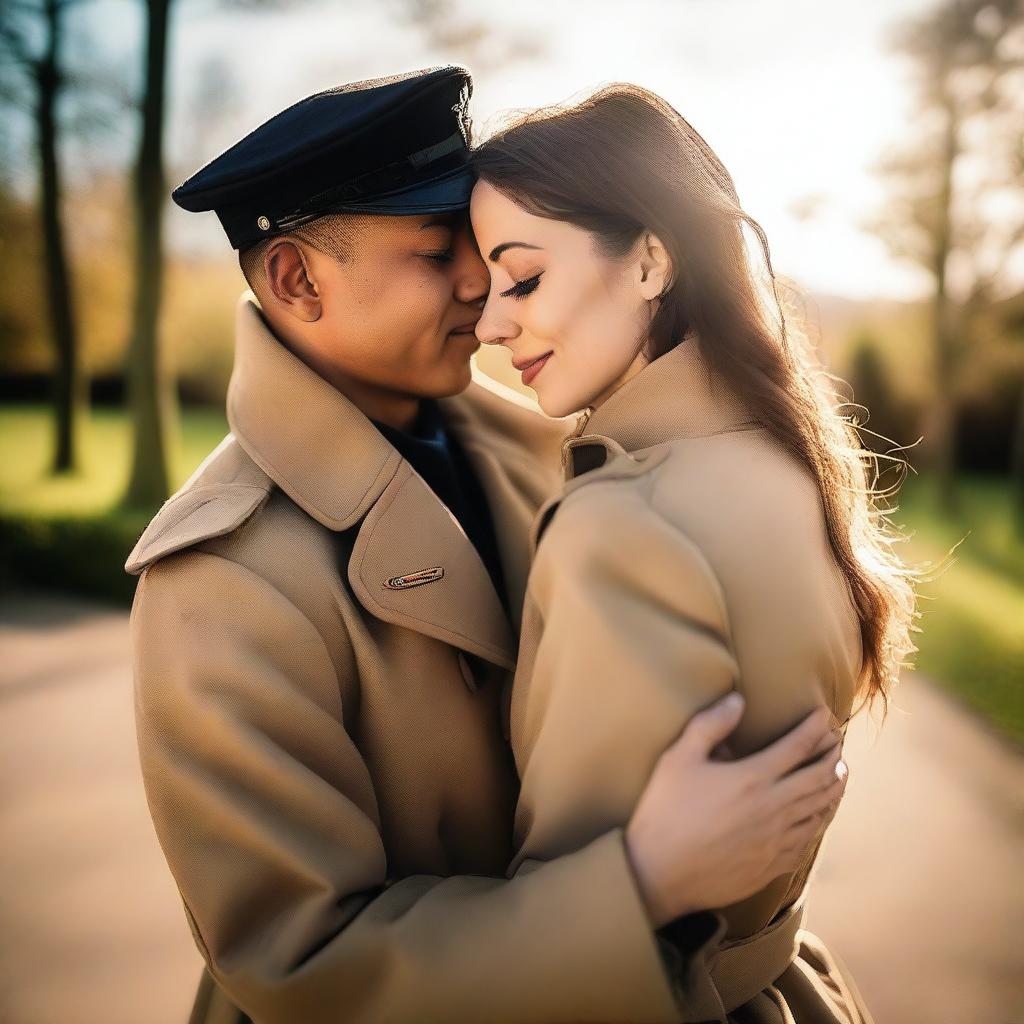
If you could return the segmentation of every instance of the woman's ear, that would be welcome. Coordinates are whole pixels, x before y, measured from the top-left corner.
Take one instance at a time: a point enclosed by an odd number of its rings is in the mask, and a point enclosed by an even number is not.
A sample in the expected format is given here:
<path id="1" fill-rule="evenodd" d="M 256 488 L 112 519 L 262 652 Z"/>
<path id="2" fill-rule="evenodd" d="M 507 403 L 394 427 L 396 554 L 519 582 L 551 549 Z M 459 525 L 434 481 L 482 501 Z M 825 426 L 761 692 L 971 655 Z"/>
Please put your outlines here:
<path id="1" fill-rule="evenodd" d="M 673 281 L 674 269 L 671 256 L 662 242 L 653 232 L 645 231 L 637 242 L 640 247 L 639 269 L 640 273 L 639 284 L 641 296 L 648 301 L 659 298 L 670 288 Z"/>
<path id="2" fill-rule="evenodd" d="M 322 310 L 321 302 L 316 283 L 305 253 L 300 245 L 291 240 L 283 239 L 270 245 L 264 256 L 264 270 L 269 289 L 278 305 L 286 312 L 304 322 L 314 322 L 320 318 Z"/>

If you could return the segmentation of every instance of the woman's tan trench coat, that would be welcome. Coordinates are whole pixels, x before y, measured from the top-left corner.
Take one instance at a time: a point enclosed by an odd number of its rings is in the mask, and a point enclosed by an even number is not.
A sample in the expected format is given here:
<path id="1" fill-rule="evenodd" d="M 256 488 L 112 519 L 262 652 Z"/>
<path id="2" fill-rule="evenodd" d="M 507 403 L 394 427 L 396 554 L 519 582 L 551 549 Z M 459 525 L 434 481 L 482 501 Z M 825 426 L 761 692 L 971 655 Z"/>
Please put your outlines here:
<path id="1" fill-rule="evenodd" d="M 258 1024 L 701 1020 L 706 995 L 728 975 L 763 988 L 777 975 L 778 941 L 720 952 L 722 929 L 692 959 L 652 933 L 623 846 L 624 815 L 655 738 L 611 734 L 595 782 L 537 756 L 561 725 L 564 748 L 579 744 L 582 766 L 595 749 L 588 708 L 536 730 L 551 711 L 535 683 L 545 679 L 541 643 L 514 710 L 516 754 L 528 768 L 522 803 L 508 736 L 518 614 L 510 622 L 476 551 L 444 506 L 366 418 L 271 335 L 250 295 L 238 306 L 235 366 L 227 398 L 231 432 L 150 524 L 125 566 L 141 576 L 131 616 L 137 730 L 144 781 L 154 824 L 206 967 L 193 1020 L 222 1024 L 244 1009 Z M 476 469 L 491 504 L 513 613 L 523 605 L 534 513 L 558 486 L 556 471 L 566 427 L 475 385 L 465 395 L 443 402 L 444 415 Z M 753 746 L 790 725 L 818 691 L 814 679 L 845 679 L 825 610 L 815 664 L 789 660 L 785 645 L 757 653 L 783 659 L 760 671 L 775 681 L 783 706 L 752 699 L 744 740 Z M 719 667 L 688 690 L 689 654 L 669 669 L 680 690 L 676 721 L 729 685 Z M 559 809 L 533 783 L 549 769 L 555 794 L 577 788 L 590 809 L 552 830 Z M 847 1020 L 818 1012 L 815 987 L 843 983 L 817 974 L 805 982 L 816 1016 L 796 1015 L 799 1022 Z M 659 719 L 665 704 L 645 670 L 637 697 Z M 588 679 L 569 679 L 565 706 L 578 702 Z M 641 666 L 648 656 L 641 620 L 634 646 Z M 514 816 L 526 844 L 512 865 Z M 782 980 L 813 963 L 808 949 Z M 552 531 L 572 512 L 569 499 L 552 521 Z M 758 906 L 763 913 L 782 902 L 778 893 Z"/>
<path id="2" fill-rule="evenodd" d="M 515 821 L 516 854 L 510 870 L 563 856 L 628 821 L 658 758 L 696 711 L 735 687 L 746 697 L 746 713 L 729 746 L 740 756 L 761 748 L 823 702 L 841 725 L 851 716 L 862 660 L 861 634 L 849 587 L 830 551 L 819 494 L 811 475 L 754 422 L 743 404 L 713 382 L 696 346 L 688 341 L 646 367 L 581 424 L 563 448 L 564 489 L 538 515 L 511 710 L 511 740 L 522 785 Z M 746 1024 L 859 1024 L 868 1018 L 858 994 L 815 937 L 799 930 L 806 881 L 822 835 L 808 847 L 802 867 L 749 899 L 722 910 L 710 941 L 680 965 L 676 991 L 687 1021 L 734 1021 Z M 643 1019 L 668 1019 L 672 1009 L 645 1002 Z"/>

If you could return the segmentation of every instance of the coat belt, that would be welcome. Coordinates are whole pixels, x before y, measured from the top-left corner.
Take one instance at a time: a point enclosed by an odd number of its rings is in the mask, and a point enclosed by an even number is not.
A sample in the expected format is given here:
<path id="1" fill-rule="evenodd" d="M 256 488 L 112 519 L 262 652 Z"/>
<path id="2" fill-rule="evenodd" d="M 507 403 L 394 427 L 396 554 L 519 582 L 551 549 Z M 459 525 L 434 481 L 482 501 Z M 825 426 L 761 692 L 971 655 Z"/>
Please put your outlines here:
<path id="1" fill-rule="evenodd" d="M 797 900 L 775 921 L 761 931 L 721 950 L 709 971 L 726 1013 L 730 1013 L 750 1000 L 784 973 L 796 957 L 799 950 L 799 934 L 804 914 L 806 888 Z"/>

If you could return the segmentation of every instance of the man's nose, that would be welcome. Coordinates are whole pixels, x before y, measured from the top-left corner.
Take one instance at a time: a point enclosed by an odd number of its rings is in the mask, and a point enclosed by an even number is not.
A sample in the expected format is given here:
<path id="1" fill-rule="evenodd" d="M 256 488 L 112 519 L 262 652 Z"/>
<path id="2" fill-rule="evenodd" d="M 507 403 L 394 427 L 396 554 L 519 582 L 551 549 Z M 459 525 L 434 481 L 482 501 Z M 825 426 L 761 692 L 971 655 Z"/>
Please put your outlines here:
<path id="1" fill-rule="evenodd" d="M 490 284 L 490 277 L 483 260 L 472 241 L 460 246 L 458 272 L 455 285 L 455 296 L 461 303 L 472 304 L 478 302 L 486 297 Z"/>

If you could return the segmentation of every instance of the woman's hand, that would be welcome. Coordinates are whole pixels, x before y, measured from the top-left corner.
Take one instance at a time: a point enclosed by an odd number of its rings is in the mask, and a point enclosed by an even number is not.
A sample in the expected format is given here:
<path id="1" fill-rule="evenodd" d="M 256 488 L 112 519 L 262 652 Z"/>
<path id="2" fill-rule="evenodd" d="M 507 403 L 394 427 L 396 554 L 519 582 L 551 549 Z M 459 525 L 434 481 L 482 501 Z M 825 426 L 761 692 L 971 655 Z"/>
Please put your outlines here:
<path id="1" fill-rule="evenodd" d="M 715 751 L 741 720 L 744 701 L 734 692 L 693 717 L 677 740 L 661 756 L 626 828 L 626 846 L 654 927 L 660 927 L 681 914 L 730 905 L 758 891 L 777 876 L 796 869 L 819 830 L 834 814 L 846 786 L 847 768 L 841 757 L 842 737 L 831 729 L 828 709 L 819 707 L 786 735 L 758 753 L 736 761 L 714 760 Z"/>

